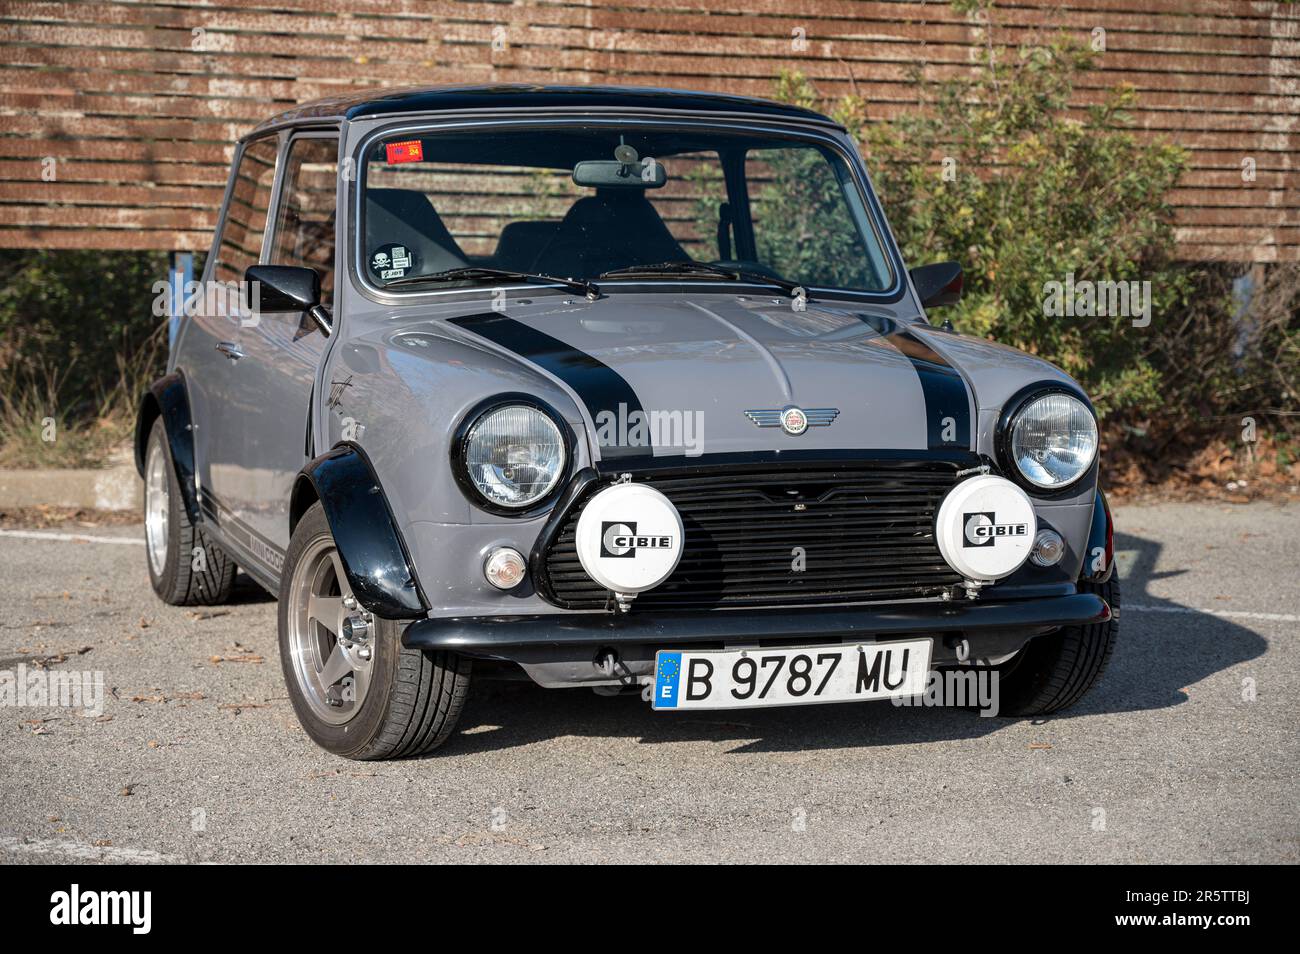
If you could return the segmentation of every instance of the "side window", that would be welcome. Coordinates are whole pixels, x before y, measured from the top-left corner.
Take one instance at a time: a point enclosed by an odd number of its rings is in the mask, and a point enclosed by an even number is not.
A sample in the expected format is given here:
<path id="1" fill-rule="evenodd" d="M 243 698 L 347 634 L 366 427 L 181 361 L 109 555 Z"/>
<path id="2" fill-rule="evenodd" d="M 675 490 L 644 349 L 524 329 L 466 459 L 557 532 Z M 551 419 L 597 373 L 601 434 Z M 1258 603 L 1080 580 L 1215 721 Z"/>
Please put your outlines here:
<path id="1" fill-rule="evenodd" d="M 265 231 L 277 155 L 277 139 L 273 136 L 254 141 L 246 146 L 240 159 L 212 274 L 214 280 L 222 282 L 242 282 L 246 268 L 258 263 Z"/>
<path id="2" fill-rule="evenodd" d="M 277 216 L 269 262 L 273 264 L 313 267 L 320 273 L 322 282 L 322 304 L 331 305 L 334 268 L 335 223 L 338 139 L 333 137 L 305 137 L 294 139 L 290 144 L 283 179 L 283 193 Z"/>

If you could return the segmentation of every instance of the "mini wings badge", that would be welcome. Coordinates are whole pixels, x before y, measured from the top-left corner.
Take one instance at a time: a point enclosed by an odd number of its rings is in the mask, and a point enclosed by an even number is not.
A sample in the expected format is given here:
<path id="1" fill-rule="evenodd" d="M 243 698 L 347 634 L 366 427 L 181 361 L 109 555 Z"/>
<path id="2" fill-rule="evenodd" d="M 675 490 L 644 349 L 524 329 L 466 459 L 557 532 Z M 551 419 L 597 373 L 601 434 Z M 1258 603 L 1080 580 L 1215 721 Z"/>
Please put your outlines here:
<path id="1" fill-rule="evenodd" d="M 804 409 L 791 405 L 780 409 L 753 409 L 744 411 L 745 415 L 755 424 L 760 427 L 780 427 L 785 433 L 795 436 L 802 434 L 810 427 L 827 427 L 841 414 L 838 408 L 820 408 Z"/>

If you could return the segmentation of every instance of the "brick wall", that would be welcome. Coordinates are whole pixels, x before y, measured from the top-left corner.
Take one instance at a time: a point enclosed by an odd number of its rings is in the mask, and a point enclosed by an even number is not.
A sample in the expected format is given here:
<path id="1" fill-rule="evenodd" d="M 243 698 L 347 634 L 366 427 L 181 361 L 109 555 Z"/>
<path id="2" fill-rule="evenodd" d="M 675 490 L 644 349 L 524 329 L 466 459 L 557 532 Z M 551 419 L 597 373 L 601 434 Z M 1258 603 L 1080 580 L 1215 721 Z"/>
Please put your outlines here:
<path id="1" fill-rule="evenodd" d="M 211 0 L 207 2 L 0 1 L 0 247 L 207 249 L 234 139 L 264 117 L 298 103 L 351 88 L 420 83 L 531 82 L 640 84 L 768 95 L 781 68 L 800 69 L 829 97 L 855 86 L 877 119 L 914 108 L 906 70 L 920 60 L 934 77 L 966 69 L 981 40 L 970 23 L 939 0 L 730 0 L 449 2 L 412 0 Z M 1181 144 L 1192 152 L 1190 168 L 1174 194 L 1181 254 L 1189 258 L 1263 262 L 1300 260 L 1300 130 L 1300 4 L 1241 0 L 1003 0 L 996 14 L 1001 40 L 1011 44 L 1060 27 L 1087 41 L 1098 26 L 1107 32 L 1101 69 L 1085 77 L 1076 101 L 1082 107 L 1122 81 L 1137 87 L 1139 129 Z M 1255 181 L 1242 182 L 1244 159 L 1254 160 Z M 803 30 L 807 48 L 795 50 L 795 30 Z"/>

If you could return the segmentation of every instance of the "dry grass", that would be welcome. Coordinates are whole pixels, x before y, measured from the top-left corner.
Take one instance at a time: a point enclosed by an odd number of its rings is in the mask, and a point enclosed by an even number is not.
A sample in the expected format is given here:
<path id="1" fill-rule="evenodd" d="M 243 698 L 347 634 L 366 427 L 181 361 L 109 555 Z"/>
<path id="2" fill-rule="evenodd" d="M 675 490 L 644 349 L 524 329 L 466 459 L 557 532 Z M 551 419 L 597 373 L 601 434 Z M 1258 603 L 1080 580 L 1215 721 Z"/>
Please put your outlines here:
<path id="1" fill-rule="evenodd" d="M 98 391 L 92 402 L 73 405 L 63 397 L 78 371 L 74 364 L 60 370 L 41 360 L 27 364 L 23 374 L 7 374 L 0 378 L 0 467 L 27 469 L 101 467 L 113 451 L 131 438 L 139 397 L 156 374 L 166 346 L 166 325 L 161 326 L 133 353 L 116 355 L 116 371 Z"/>
<path id="2" fill-rule="evenodd" d="M 0 508 L 0 528 L 43 529 L 58 529 L 71 532 L 84 529 L 137 524 L 142 520 L 138 510 L 109 511 L 41 505 L 36 507 L 14 508 Z"/>

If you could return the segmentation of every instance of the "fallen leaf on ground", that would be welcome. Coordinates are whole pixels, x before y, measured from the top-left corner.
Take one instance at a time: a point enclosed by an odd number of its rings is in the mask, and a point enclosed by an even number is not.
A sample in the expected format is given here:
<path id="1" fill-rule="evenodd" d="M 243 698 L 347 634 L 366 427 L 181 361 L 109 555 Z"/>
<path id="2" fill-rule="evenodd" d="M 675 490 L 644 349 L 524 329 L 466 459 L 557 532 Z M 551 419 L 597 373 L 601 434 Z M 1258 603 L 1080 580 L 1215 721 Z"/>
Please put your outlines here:
<path id="1" fill-rule="evenodd" d="M 243 709 L 262 708 L 267 708 L 270 706 L 265 703 L 253 703 L 246 702 L 242 703 L 227 703 L 218 705 L 218 710 L 231 711 L 238 715 Z"/>
<path id="2" fill-rule="evenodd" d="M 214 655 L 210 657 L 210 661 L 214 664 L 227 663 L 244 663 L 261 664 L 265 661 L 263 656 L 254 654 L 236 656 L 228 656 Z"/>
<path id="3" fill-rule="evenodd" d="M 79 656 L 93 651 L 93 646 L 83 646 L 83 647 L 57 651 L 51 654 L 34 658 L 31 663 L 38 668 L 45 669 L 52 665 L 56 665 L 67 661 L 70 656 Z"/>

